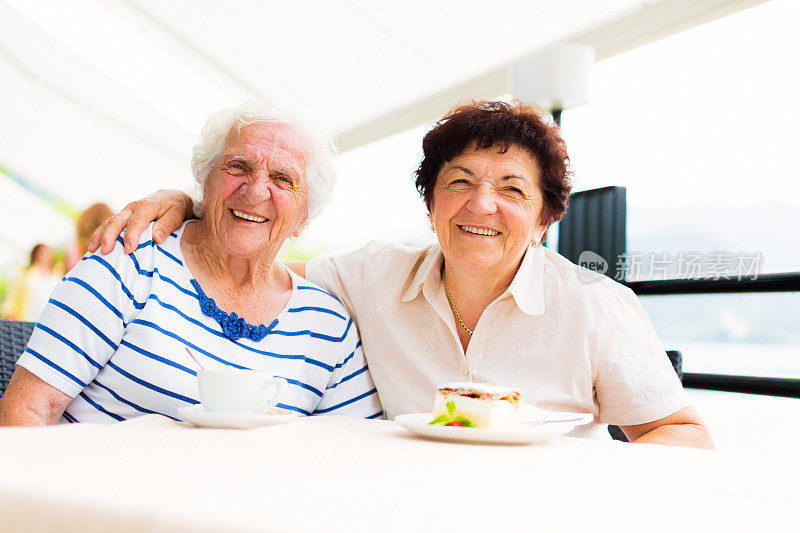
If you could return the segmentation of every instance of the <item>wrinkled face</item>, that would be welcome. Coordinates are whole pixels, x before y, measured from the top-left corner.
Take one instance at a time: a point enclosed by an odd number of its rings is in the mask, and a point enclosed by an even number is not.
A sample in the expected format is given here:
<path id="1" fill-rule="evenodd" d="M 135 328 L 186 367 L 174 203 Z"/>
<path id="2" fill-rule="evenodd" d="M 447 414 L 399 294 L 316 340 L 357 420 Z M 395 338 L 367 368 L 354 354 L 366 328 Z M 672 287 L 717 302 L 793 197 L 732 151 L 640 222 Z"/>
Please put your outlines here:
<path id="1" fill-rule="evenodd" d="M 462 268 L 477 270 L 496 267 L 509 269 L 516 268 L 529 244 L 540 241 L 547 227 L 539 223 L 543 200 L 539 188 L 540 168 L 530 153 L 518 146 L 513 145 L 503 154 L 497 146 L 476 150 L 474 143 L 450 161 L 444 163 L 437 176 L 430 208 L 430 217 L 446 260 Z"/>
<path id="2" fill-rule="evenodd" d="M 306 162 L 305 143 L 301 135 L 288 124 L 266 124 L 254 123 L 241 128 L 239 132 L 233 129 L 227 139 L 221 154 L 214 163 L 204 186 L 204 219 L 220 246 L 228 253 L 240 256 L 254 256 L 268 250 L 277 251 L 285 239 L 291 235 L 298 235 L 307 218 L 307 181 L 305 175 Z"/>

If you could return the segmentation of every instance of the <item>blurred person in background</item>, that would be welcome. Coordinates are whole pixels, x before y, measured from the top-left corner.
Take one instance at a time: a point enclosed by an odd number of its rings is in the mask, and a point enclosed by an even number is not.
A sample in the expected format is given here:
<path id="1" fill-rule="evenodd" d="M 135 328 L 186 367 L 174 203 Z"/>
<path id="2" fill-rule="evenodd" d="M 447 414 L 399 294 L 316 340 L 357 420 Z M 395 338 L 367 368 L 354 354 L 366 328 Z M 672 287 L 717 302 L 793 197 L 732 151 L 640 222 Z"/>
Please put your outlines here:
<path id="1" fill-rule="evenodd" d="M 45 244 L 39 243 L 34 246 L 30 253 L 30 263 L 20 273 L 9 289 L 8 298 L 3 302 L 2 313 L 3 317 L 10 319 L 37 322 L 48 300 L 60 277 L 53 272 L 54 252 L 52 248 Z"/>
<path id="2" fill-rule="evenodd" d="M 76 242 L 66 251 L 65 270 L 67 271 L 71 270 L 88 250 L 90 238 L 92 234 L 103 222 L 114 214 L 113 210 L 105 203 L 95 203 L 82 212 L 75 221 L 76 231 Z"/>

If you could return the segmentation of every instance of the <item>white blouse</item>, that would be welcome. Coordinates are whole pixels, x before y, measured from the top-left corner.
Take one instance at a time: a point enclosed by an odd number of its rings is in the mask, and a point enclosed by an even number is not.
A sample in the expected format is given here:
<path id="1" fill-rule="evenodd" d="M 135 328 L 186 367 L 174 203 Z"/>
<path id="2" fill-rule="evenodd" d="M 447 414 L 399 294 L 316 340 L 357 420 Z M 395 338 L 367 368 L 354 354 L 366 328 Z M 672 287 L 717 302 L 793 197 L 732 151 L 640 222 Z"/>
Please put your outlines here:
<path id="1" fill-rule="evenodd" d="M 548 410 L 593 413 L 596 422 L 575 431 L 573 435 L 608 437 L 604 424 L 631 425 L 654 421 L 674 413 L 687 406 L 689 402 L 644 310 L 631 290 L 609 279 L 577 266 L 550 249 L 530 246 L 509 289 L 486 308 L 475 329 L 465 354 L 458 338 L 456 326 L 440 277 L 443 256 L 438 243 L 421 250 L 395 244 L 373 242 L 358 251 L 308 262 L 306 276 L 340 299 L 358 325 L 366 357 L 388 418 L 406 413 L 431 411 L 437 385 L 469 380 L 519 388 L 526 402 Z"/>

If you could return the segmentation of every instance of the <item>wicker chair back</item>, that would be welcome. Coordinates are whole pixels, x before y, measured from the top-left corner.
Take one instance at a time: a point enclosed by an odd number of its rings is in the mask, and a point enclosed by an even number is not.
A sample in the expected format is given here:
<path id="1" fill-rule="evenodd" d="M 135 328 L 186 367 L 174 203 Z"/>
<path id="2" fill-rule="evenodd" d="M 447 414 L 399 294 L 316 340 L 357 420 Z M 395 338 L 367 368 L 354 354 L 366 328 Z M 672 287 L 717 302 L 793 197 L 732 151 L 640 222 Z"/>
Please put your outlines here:
<path id="1" fill-rule="evenodd" d="M 11 320 L 0 320 L 0 396 L 1 398 L 16 367 L 17 360 L 24 350 L 36 323 Z"/>

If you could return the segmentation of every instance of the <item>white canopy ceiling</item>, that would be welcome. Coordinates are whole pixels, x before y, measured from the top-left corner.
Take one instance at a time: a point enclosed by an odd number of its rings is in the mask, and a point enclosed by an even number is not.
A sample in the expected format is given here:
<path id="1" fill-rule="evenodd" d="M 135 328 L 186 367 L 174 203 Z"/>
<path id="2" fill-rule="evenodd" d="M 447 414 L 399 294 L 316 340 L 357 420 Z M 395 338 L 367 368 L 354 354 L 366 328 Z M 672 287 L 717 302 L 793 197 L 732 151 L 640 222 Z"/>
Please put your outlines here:
<path id="1" fill-rule="evenodd" d="M 367 0 L 289 1 L 259 0 L 0 0 L 0 166 L 77 209 L 102 200 L 116 208 L 159 187 L 191 188 L 188 165 L 191 149 L 205 114 L 253 96 L 275 95 L 302 103 L 323 128 L 336 136 L 345 150 L 433 119 L 463 97 L 492 97 L 508 91 L 508 69 L 513 59 L 556 42 L 573 41 L 594 45 L 599 59 L 757 3 L 762 0 L 408 0 L 401 2 Z M 0 237 L 8 248 L 13 216 L 22 206 L 49 214 L 24 218 L 27 234 L 46 241 L 54 238 L 54 220 L 69 221 L 15 183 L 0 188 L 0 208 L 4 213 Z"/>

